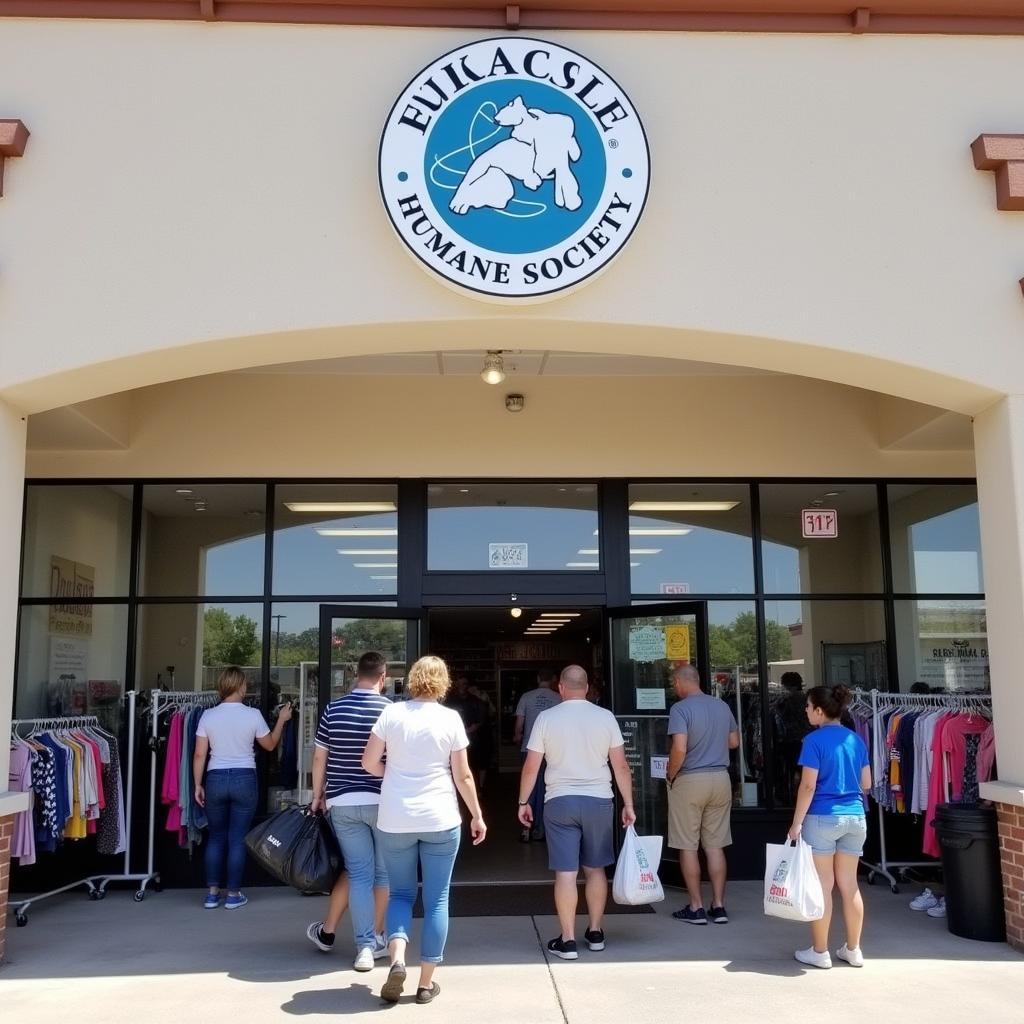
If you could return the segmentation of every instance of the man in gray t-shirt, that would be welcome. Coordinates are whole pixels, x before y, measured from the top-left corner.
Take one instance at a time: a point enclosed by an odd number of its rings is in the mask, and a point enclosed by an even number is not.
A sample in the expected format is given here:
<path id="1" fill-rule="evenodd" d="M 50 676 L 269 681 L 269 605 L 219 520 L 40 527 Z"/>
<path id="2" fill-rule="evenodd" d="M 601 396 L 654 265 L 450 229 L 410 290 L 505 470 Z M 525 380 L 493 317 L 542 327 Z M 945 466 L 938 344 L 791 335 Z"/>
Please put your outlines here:
<path id="1" fill-rule="evenodd" d="M 537 719 L 540 713 L 561 703 L 561 697 L 555 689 L 557 674 L 551 669 L 542 669 L 537 675 L 538 687 L 524 693 L 517 704 L 513 742 L 520 744 L 521 761 L 525 762 L 527 754 L 527 745 Z M 532 838 L 539 840 L 544 839 L 543 814 L 545 795 L 545 765 L 542 763 L 529 803 L 533 811 L 533 821 Z M 520 842 L 530 842 L 532 829 L 525 827 L 521 830 Z"/>
<path id="2" fill-rule="evenodd" d="M 712 887 L 711 920 L 723 924 L 729 922 L 723 901 L 727 874 L 724 848 L 732 843 L 730 823 L 733 794 L 729 773 L 730 751 L 738 747 L 740 740 L 738 726 L 731 710 L 723 701 L 702 692 L 696 667 L 686 665 L 674 669 L 673 682 L 679 701 L 670 709 L 668 731 L 671 744 L 666 774 L 669 812 L 668 845 L 679 850 L 680 864 L 690 899 L 689 905 L 673 913 L 673 917 L 691 924 L 706 925 L 709 917 L 703 908 L 701 892 L 701 872 L 698 850 L 704 848 Z"/>

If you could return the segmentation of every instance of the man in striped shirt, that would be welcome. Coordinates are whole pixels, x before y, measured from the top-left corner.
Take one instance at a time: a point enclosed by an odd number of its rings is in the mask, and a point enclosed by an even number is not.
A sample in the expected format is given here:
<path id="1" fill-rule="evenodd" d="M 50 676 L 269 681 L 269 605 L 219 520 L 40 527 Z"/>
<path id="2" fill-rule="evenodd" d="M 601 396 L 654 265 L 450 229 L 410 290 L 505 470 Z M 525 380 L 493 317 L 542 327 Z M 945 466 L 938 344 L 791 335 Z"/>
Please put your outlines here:
<path id="1" fill-rule="evenodd" d="M 312 808 L 315 812 L 326 808 L 339 842 L 350 881 L 350 910 L 357 954 L 353 966 L 358 971 L 371 971 L 375 959 L 388 954 L 384 937 L 375 929 L 375 917 L 381 917 L 388 893 L 387 878 L 375 832 L 382 779 L 372 776 L 361 767 L 362 756 L 372 729 L 383 710 L 390 702 L 381 692 L 385 682 L 387 660 L 378 652 L 366 652 L 359 658 L 355 688 L 326 707 L 317 729 L 312 770 L 314 798 Z M 325 948 L 317 939 L 325 936 L 309 934 L 310 940 Z M 323 930 L 317 922 L 308 931 Z"/>

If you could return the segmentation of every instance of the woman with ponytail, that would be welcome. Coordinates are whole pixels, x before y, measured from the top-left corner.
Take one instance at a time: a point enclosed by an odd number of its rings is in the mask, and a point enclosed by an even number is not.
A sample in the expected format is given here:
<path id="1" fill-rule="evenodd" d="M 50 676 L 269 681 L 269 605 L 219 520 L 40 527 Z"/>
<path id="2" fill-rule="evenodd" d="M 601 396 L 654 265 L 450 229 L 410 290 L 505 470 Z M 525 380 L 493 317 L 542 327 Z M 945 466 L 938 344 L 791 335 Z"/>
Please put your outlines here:
<path id="1" fill-rule="evenodd" d="M 865 795 L 871 788 L 870 758 L 864 741 L 841 723 L 841 716 L 851 700 L 851 692 L 846 686 L 817 686 L 807 693 L 806 714 L 813 731 L 803 740 L 799 761 L 802 772 L 789 838 L 794 841 L 801 837 L 811 848 L 824 893 L 825 913 L 820 920 L 811 923 L 813 945 L 795 953 L 795 958 L 806 965 L 828 970 L 832 965 L 828 942 L 833 907 L 832 888 L 840 889 L 847 941 L 837 951 L 837 957 L 855 967 L 863 967 L 864 959 L 860 947 L 864 908 L 856 876 L 866 837 Z"/>

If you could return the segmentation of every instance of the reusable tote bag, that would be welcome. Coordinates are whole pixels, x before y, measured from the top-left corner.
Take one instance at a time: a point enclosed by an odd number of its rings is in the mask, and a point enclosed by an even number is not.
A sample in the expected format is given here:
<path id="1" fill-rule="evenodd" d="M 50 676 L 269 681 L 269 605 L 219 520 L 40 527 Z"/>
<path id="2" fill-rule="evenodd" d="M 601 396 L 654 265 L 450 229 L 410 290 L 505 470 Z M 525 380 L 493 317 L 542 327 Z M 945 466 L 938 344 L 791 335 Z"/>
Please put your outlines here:
<path id="1" fill-rule="evenodd" d="M 663 842 L 662 836 L 639 837 L 632 826 L 628 826 L 615 870 L 612 893 L 614 902 L 621 905 L 644 905 L 662 901 L 665 897 L 663 888 L 656 871 L 660 862 Z"/>
<path id="2" fill-rule="evenodd" d="M 764 911 L 766 915 L 794 921 L 807 922 L 821 919 L 824 913 L 824 901 L 821 883 L 814 865 L 811 847 L 800 838 L 795 843 L 789 842 L 782 845 L 768 844 L 766 850 L 766 865 L 764 887 Z"/>

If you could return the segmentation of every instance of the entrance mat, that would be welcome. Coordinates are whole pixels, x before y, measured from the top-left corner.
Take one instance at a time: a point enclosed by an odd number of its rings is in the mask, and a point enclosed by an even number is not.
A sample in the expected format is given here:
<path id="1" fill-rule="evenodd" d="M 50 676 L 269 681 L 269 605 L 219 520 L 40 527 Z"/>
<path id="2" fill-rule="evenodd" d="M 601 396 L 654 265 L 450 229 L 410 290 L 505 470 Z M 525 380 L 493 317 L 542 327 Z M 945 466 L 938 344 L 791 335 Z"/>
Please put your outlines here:
<path id="1" fill-rule="evenodd" d="M 526 916 L 554 916 L 553 887 L 551 883 L 500 886 L 476 885 L 453 886 L 450 891 L 450 917 Z M 651 914 L 655 911 L 649 906 L 620 906 L 611 901 L 610 892 L 606 911 L 606 915 L 633 914 Z M 586 914 L 583 887 L 579 886 L 579 915 Z M 414 917 L 423 918 L 422 900 L 418 898 L 414 910 Z"/>

